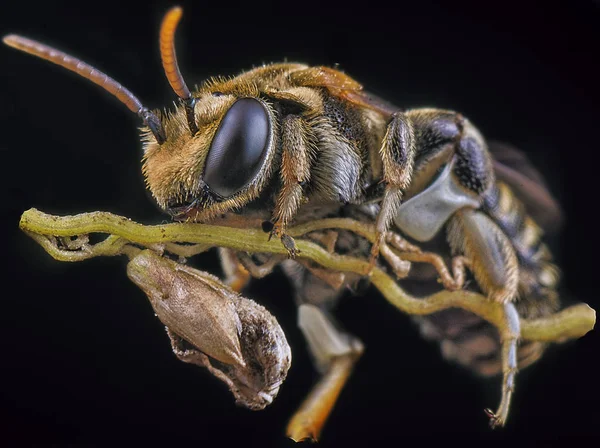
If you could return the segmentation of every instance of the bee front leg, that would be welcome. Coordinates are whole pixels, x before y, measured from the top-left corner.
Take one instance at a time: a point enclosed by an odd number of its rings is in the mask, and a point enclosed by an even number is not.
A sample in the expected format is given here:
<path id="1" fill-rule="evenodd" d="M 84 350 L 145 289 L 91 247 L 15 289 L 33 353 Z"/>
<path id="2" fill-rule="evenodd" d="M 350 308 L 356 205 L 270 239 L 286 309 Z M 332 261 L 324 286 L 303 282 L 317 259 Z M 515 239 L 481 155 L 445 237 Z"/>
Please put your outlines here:
<path id="1" fill-rule="evenodd" d="M 282 187 L 277 198 L 273 215 L 274 226 L 270 236 L 278 236 L 288 251 L 290 258 L 294 258 L 297 252 L 293 238 L 285 233 L 288 224 L 294 217 L 304 198 L 303 186 L 309 182 L 314 149 L 311 138 L 311 129 L 304 119 L 296 115 L 288 115 L 282 119 L 282 152 L 280 173 L 281 177 Z"/>
<path id="2" fill-rule="evenodd" d="M 322 376 L 290 421 L 287 428 L 287 435 L 296 442 L 308 439 L 316 441 L 337 399 L 351 372 L 354 365 L 364 350 L 362 343 L 356 338 L 337 329 L 321 308 L 310 304 L 303 304 L 299 306 L 298 324 L 306 339 L 317 369 L 321 372 Z"/>

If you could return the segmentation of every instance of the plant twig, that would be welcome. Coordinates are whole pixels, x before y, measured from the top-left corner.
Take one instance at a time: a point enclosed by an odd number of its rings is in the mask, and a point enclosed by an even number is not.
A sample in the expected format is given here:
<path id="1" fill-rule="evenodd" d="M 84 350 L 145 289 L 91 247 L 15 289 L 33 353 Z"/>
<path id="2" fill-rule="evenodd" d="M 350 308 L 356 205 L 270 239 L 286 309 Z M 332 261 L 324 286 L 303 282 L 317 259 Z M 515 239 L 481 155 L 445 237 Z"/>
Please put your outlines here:
<path id="1" fill-rule="evenodd" d="M 269 241 L 267 235 L 260 229 L 245 229 L 193 223 L 176 223 L 161 225 L 145 226 L 120 216 L 104 212 L 95 212 L 63 217 L 48 215 L 33 208 L 23 213 L 19 227 L 39 243 L 51 256 L 61 261 L 80 261 L 91 257 L 117 255 L 131 251 L 130 244 L 153 248 L 157 247 L 182 256 L 198 253 L 212 247 L 224 247 L 251 253 L 266 253 L 287 255 L 287 250 L 276 238 Z M 405 313 L 415 315 L 425 315 L 449 308 L 458 307 L 472 312 L 496 326 L 503 336 L 505 317 L 503 306 L 475 293 L 467 291 L 442 291 L 425 298 L 412 297 L 401 288 L 398 282 L 376 266 L 371 273 L 371 281 L 391 304 Z M 560 342 L 570 338 L 579 338 L 594 328 L 596 312 L 586 304 L 577 304 L 545 318 L 521 321 L 521 337 L 526 340 Z M 362 275 L 369 270 L 369 263 L 361 259 L 330 253 L 315 243 L 298 238 L 296 244 L 299 251 L 298 257 L 313 261 L 328 269 Z M 288 233 L 293 236 L 300 236 L 315 230 L 336 228 L 350 230 L 372 241 L 374 237 L 372 229 L 362 223 L 344 218 L 319 220 L 289 229 Z M 94 245 L 85 245 L 79 250 L 72 250 L 59 247 L 54 237 L 73 237 L 91 233 L 105 233 L 109 235 L 105 240 Z"/>

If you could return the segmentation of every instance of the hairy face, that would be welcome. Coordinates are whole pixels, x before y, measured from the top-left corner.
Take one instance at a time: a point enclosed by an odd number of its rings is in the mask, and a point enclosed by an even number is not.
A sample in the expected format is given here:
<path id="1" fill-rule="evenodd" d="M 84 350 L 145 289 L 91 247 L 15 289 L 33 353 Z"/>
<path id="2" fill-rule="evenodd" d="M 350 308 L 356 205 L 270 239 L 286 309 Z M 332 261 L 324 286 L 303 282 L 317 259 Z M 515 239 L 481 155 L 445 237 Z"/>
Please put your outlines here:
<path id="1" fill-rule="evenodd" d="M 173 113 L 168 113 L 163 119 L 166 141 L 160 146 L 147 130 L 143 136 L 144 144 L 143 172 L 148 187 L 159 206 L 178 219 L 207 220 L 221 213 L 243 206 L 258 195 L 270 177 L 272 169 L 276 135 L 275 128 L 275 112 L 270 104 L 258 96 L 257 88 L 249 87 L 226 93 L 212 89 L 198 92 L 194 110 L 198 131 L 195 135 L 191 135 L 183 105 L 178 107 Z"/>

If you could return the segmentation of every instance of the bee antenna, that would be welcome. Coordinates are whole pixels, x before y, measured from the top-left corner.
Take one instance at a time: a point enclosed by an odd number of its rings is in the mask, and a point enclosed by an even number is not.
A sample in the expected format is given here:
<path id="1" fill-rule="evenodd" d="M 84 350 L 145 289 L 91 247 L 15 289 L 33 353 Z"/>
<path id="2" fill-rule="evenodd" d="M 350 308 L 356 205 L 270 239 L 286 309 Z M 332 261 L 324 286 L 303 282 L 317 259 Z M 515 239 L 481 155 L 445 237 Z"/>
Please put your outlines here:
<path id="1" fill-rule="evenodd" d="M 159 117 L 141 104 L 140 100 L 131 92 L 112 78 L 90 65 L 78 59 L 44 44 L 38 42 L 18 35 L 8 35 L 3 38 L 3 42 L 9 46 L 61 66 L 95 83 L 114 96 L 132 111 L 142 118 L 145 125 L 149 127 L 159 144 L 165 143 L 166 139 L 165 132 L 161 121 Z"/>
<path id="2" fill-rule="evenodd" d="M 177 6 L 170 9 L 165 15 L 162 22 L 159 35 L 161 59 L 166 76 L 174 92 L 183 100 L 189 128 L 192 135 L 194 135 L 199 131 L 195 120 L 194 107 L 196 99 L 192 97 L 191 93 L 184 80 L 178 65 L 175 49 L 175 31 L 183 13 L 182 8 Z"/>

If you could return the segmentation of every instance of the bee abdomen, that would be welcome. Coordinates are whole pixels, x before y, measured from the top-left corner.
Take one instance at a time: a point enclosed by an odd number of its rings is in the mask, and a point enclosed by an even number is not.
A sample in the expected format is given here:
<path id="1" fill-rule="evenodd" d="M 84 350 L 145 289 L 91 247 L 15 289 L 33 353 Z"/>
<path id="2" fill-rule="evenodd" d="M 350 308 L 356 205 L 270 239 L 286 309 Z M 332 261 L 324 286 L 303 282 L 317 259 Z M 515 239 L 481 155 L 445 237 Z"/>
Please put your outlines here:
<path id="1" fill-rule="evenodd" d="M 557 309 L 559 305 L 558 296 L 555 289 L 559 279 L 559 271 L 552 261 L 551 253 L 543 242 L 543 231 L 527 212 L 525 205 L 518 199 L 506 184 L 499 182 L 486 194 L 484 206 L 488 214 L 498 225 L 510 240 L 517 256 L 519 267 L 518 305 L 520 314 L 527 318 L 537 317 L 549 314 Z"/>
<path id="2" fill-rule="evenodd" d="M 542 261 L 550 261 L 549 252 L 540 258 L 542 242 L 543 231 L 527 213 L 525 205 L 517 198 L 506 184 L 498 182 L 486 193 L 484 201 L 484 208 L 487 213 L 498 225 L 510 240 L 514 246 L 520 265 L 529 266 L 537 265 Z"/>
<path id="3" fill-rule="evenodd" d="M 419 325 L 422 336 L 427 339 L 439 342 L 441 351 L 444 358 L 459 364 L 482 376 L 492 376 L 502 373 L 501 356 L 501 344 L 498 332 L 495 327 L 475 314 L 459 309 L 449 309 L 424 317 L 414 318 Z M 545 344 L 529 341 L 524 341 L 518 347 L 518 367 L 521 369 L 528 366 L 540 358 L 545 348 Z"/>

